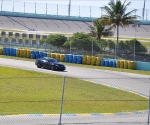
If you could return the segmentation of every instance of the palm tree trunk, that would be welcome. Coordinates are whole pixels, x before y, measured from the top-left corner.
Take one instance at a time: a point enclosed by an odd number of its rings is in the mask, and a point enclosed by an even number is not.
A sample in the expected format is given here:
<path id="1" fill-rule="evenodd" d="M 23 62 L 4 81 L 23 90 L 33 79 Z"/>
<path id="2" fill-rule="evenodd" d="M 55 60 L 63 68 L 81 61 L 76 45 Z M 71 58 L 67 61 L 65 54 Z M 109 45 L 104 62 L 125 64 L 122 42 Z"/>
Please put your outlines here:
<path id="1" fill-rule="evenodd" d="M 119 26 L 117 24 L 117 38 L 116 51 L 116 58 L 118 54 L 118 46 L 119 34 Z"/>

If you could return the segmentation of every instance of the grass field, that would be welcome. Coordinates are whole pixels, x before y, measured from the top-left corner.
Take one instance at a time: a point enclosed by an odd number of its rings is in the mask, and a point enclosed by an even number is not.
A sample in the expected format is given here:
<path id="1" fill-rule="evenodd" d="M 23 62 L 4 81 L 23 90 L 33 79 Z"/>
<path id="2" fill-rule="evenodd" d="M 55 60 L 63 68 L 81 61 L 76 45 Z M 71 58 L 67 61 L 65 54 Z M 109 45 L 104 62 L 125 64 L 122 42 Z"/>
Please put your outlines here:
<path id="1" fill-rule="evenodd" d="M 47 114 L 59 114 L 61 95 L 61 91 L 62 87 L 63 77 L 61 76 L 51 74 L 41 73 L 12 68 L 4 67 L 0 67 L 0 115 L 7 114 Z M 124 112 L 142 110 L 146 110 L 148 106 L 148 99 L 132 93 L 126 92 L 122 90 L 117 90 L 103 85 L 95 84 L 90 82 L 77 79 L 73 78 L 66 78 L 64 98 L 63 113 L 107 113 Z M 78 66 L 87 66 L 85 65 L 80 65 L 72 64 Z M 11 58 L 20 59 L 16 57 L 9 57 Z M 102 69 L 107 67 L 100 68 L 100 66 L 96 68 Z M 91 68 L 97 66 L 88 66 Z M 7 58 L 4 56 L 0 56 L 0 57 Z M 29 61 L 35 61 L 34 59 Z M 67 63 L 65 64 L 72 65 Z M 25 59 L 28 60 L 30 59 Z"/>

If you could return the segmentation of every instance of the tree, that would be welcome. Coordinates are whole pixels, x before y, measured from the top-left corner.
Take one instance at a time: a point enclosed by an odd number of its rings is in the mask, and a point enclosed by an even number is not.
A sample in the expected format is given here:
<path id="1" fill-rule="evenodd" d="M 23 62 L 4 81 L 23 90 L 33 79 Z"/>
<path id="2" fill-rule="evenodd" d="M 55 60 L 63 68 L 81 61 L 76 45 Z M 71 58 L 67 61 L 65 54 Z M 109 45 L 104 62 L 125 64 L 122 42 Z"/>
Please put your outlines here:
<path id="1" fill-rule="evenodd" d="M 105 24 L 100 20 L 98 19 L 93 21 L 93 25 L 90 25 L 89 28 L 91 29 L 89 29 L 91 33 L 90 34 L 91 36 L 96 37 L 96 39 L 100 42 L 102 34 L 104 36 L 112 36 L 113 35 L 113 31 L 112 33 L 108 28 L 107 30 Z"/>
<path id="2" fill-rule="evenodd" d="M 46 42 L 50 44 L 51 45 L 55 46 L 59 48 L 62 47 L 65 42 L 66 42 L 67 39 L 68 38 L 61 34 L 53 34 L 55 35 L 51 34 L 50 34 L 46 40 Z"/>
<path id="3" fill-rule="evenodd" d="M 108 46 L 110 50 L 113 49 L 115 49 L 115 45 L 114 41 L 110 40 L 108 40 Z"/>
<path id="4" fill-rule="evenodd" d="M 116 52 L 116 56 L 118 52 L 118 47 L 119 31 L 119 27 L 120 25 L 123 29 L 124 26 L 128 26 L 128 24 L 132 23 L 140 16 L 134 15 L 132 14 L 137 11 L 135 10 L 137 9 L 134 9 L 126 13 L 127 8 L 131 3 L 132 2 L 128 2 L 126 5 L 126 0 L 123 2 L 120 0 L 116 0 L 116 3 L 114 0 L 110 0 L 109 4 L 108 2 L 108 7 L 107 5 L 103 7 L 103 11 L 104 10 L 106 14 L 99 18 L 103 21 L 101 22 L 105 22 L 103 23 L 111 25 L 109 28 L 109 29 L 116 28 L 117 30 L 117 37 Z"/>
<path id="5" fill-rule="evenodd" d="M 99 46 L 97 41 L 93 38 L 90 36 L 86 34 L 77 32 L 78 33 L 74 33 L 72 37 L 66 41 L 64 45 L 62 45 L 66 48 L 70 48 L 69 47 L 71 43 L 71 47 L 74 48 L 75 48 L 82 51 L 83 50 L 84 51 L 88 51 L 92 49 L 92 45 L 93 45 L 93 49 L 96 51 L 100 51 L 101 50 Z"/>

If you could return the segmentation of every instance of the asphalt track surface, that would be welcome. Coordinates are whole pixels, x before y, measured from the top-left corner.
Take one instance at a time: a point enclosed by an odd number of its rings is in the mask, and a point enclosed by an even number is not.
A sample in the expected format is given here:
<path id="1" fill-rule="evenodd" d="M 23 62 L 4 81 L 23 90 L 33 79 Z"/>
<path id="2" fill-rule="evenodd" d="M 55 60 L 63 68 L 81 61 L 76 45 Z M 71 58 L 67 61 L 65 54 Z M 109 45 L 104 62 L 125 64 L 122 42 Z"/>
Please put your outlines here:
<path id="1" fill-rule="evenodd" d="M 92 69 L 76 67 L 71 66 L 67 66 L 66 71 L 62 72 L 52 71 L 50 70 L 40 69 L 35 66 L 34 62 L 25 61 L 9 59 L 4 59 L 0 58 L 0 65 L 5 66 L 35 71 L 40 72 L 44 72 L 49 73 L 56 74 L 68 77 L 72 77 L 82 79 L 86 79 L 87 77 L 90 81 L 98 83 L 96 84 L 100 84 L 104 83 L 110 86 L 130 91 L 130 92 L 134 92 L 138 94 L 138 93 L 144 96 L 148 97 L 150 88 L 150 76 L 142 75 L 136 75 L 131 73 L 127 73 L 103 70 Z M 84 124 L 95 125 L 125 125 L 147 125 L 147 121 L 148 115 L 147 113 L 133 113 L 126 115 L 106 115 L 108 116 L 102 115 L 83 115 L 84 116 L 66 115 L 64 114 L 62 117 L 62 123 L 65 125 L 69 124 L 74 125 L 80 125 Z M 50 125 L 54 125 L 58 124 L 59 120 L 59 116 L 42 115 L 38 114 L 40 115 L 33 115 L 13 116 L 1 116 L 0 119 L 0 125 Z"/>
<path id="2" fill-rule="evenodd" d="M 33 31 L 33 33 L 43 33 L 47 32 L 62 33 L 70 34 L 71 33 L 80 32 L 89 33 L 89 28 L 88 26 L 92 24 L 92 22 L 74 21 L 61 20 L 45 19 L 27 18 L 19 17 L 1 16 L 0 17 L 0 28 L 3 29 L 23 30 L 26 32 L 28 32 L 33 29 L 37 31 Z M 149 38 L 150 36 L 150 25 L 141 25 L 140 27 L 136 26 L 136 28 L 131 25 L 129 27 L 119 28 L 119 36 L 126 37 L 130 37 L 135 38 L 133 37 L 145 38 Z M 116 31 L 114 28 L 114 34 L 116 37 Z"/>

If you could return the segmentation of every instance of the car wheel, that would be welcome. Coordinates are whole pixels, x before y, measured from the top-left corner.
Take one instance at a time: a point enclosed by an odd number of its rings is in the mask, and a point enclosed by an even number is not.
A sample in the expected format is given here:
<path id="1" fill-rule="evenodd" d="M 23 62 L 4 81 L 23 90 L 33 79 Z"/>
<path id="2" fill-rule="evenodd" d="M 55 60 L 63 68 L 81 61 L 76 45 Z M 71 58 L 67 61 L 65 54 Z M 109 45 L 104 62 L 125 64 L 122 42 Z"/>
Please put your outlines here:
<path id="1" fill-rule="evenodd" d="M 39 63 L 37 63 L 37 68 L 41 68 L 41 64 Z"/>
<path id="2" fill-rule="evenodd" d="M 51 70 L 55 70 L 53 65 L 52 67 L 51 65 Z"/>

